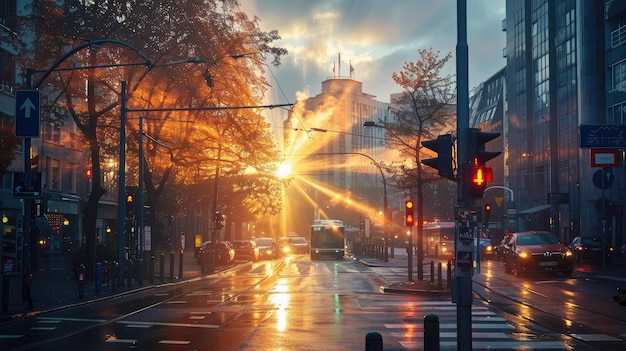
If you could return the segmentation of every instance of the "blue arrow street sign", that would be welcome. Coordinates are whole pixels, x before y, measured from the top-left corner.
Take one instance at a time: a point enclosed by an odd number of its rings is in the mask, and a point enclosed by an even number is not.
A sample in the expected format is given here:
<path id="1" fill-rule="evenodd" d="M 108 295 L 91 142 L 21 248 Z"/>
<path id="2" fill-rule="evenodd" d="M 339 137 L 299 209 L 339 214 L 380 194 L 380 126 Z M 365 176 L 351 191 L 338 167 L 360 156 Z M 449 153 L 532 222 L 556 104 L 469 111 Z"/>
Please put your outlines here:
<path id="1" fill-rule="evenodd" d="M 25 138 L 38 138 L 40 135 L 40 92 L 37 90 L 16 90 L 15 105 L 15 136 Z"/>

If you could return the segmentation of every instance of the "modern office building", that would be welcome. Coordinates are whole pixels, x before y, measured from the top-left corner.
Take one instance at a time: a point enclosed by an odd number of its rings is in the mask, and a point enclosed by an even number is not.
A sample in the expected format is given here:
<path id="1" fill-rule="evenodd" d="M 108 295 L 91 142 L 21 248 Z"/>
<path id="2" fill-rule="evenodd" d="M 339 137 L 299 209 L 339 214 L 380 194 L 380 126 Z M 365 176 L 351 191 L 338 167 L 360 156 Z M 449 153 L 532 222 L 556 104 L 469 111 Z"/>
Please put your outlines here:
<path id="1" fill-rule="evenodd" d="M 342 219 L 347 226 L 358 227 L 363 218 L 382 211 L 385 188 L 387 180 L 381 166 L 381 162 L 392 161 L 384 142 L 384 128 L 364 127 L 365 122 L 385 121 L 389 113 L 388 108 L 389 104 L 376 100 L 374 96 L 363 91 L 363 83 L 353 79 L 352 70 L 350 77 L 334 76 L 322 82 L 321 92 L 313 97 L 298 101 L 290 111 L 285 124 L 285 144 L 286 154 L 301 155 L 289 160 L 303 164 L 320 165 L 316 169 L 307 168 L 307 176 L 319 183 L 327 185 L 328 189 L 335 189 L 337 195 L 344 191 L 350 191 L 352 197 L 348 202 L 333 200 L 332 190 L 326 193 L 312 186 L 307 187 L 313 199 L 302 211 L 307 212 L 307 218 L 303 222 L 309 226 L 313 219 L 327 218 Z M 377 210 L 367 213 L 364 203 L 368 203 Z M 388 205 L 393 202 L 389 199 L 392 189 L 387 189 Z M 350 200 L 362 206 L 349 206 Z"/>
<path id="2" fill-rule="evenodd" d="M 519 229 L 551 230 L 566 242 L 578 235 L 605 235 L 614 246 L 623 245 L 625 232 L 623 207 L 625 187 L 624 170 L 624 146 L 616 142 L 619 165 L 600 167 L 591 164 L 591 149 L 581 147 L 581 125 L 618 125 L 624 123 L 626 44 L 626 5 L 623 1 L 549 0 L 520 1 L 508 0 L 502 29 L 506 31 L 506 85 L 508 129 L 507 134 L 508 147 L 507 151 L 508 181 L 515 194 L 516 213 L 525 215 Z"/>

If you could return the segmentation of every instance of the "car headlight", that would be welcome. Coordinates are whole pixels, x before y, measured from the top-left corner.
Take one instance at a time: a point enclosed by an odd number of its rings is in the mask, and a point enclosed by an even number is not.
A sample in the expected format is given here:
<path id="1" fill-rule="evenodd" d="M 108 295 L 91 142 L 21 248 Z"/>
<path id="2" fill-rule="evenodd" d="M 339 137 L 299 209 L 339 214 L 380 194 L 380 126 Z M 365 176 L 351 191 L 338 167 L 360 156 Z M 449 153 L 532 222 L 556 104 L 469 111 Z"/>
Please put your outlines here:
<path id="1" fill-rule="evenodd" d="M 520 258 L 524 259 L 529 257 L 528 253 L 524 251 L 523 251 L 519 253 L 518 256 Z"/>
<path id="2" fill-rule="evenodd" d="M 572 252 L 569 250 L 568 249 L 565 253 L 566 258 L 567 257 L 572 256 Z"/>

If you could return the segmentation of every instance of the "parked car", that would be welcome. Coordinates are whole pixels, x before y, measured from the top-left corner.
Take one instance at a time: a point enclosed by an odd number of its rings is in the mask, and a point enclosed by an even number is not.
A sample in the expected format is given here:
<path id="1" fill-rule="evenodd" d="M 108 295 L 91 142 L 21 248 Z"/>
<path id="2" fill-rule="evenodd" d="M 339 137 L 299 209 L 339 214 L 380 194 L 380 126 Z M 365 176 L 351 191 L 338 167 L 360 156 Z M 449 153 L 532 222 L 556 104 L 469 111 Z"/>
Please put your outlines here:
<path id="1" fill-rule="evenodd" d="M 490 260 L 494 258 L 494 249 L 492 245 L 491 244 L 491 239 L 489 239 L 483 232 L 482 237 L 479 238 L 480 255 L 480 259 L 483 260 Z"/>
<path id="2" fill-rule="evenodd" d="M 603 245 L 602 238 L 597 236 L 591 237 L 583 237 L 579 236 L 574 238 L 570 246 L 574 254 L 574 258 L 576 262 L 585 261 L 602 262 L 603 258 L 602 254 L 603 250 Z M 605 259 L 605 263 L 610 263 L 613 256 L 614 248 L 609 245 L 604 246 Z"/>
<path id="3" fill-rule="evenodd" d="M 236 240 L 232 242 L 235 252 L 235 260 L 244 260 L 251 261 L 255 262 L 259 260 L 259 250 L 254 240 Z"/>
<path id="4" fill-rule="evenodd" d="M 572 252 L 567 246 L 560 242 L 554 234 L 546 231 L 530 231 L 524 232 L 512 233 L 505 244 L 504 260 L 506 273 L 513 273 L 518 276 L 524 273 L 539 273 L 543 272 L 562 273 L 569 276 L 573 270 L 574 257 Z"/>
<path id="5" fill-rule="evenodd" d="M 233 262 L 235 257 L 235 252 L 230 242 L 228 241 L 221 241 L 217 243 L 218 247 L 218 252 L 217 265 L 227 265 Z M 211 241 L 204 241 L 199 249 L 199 259 L 200 263 L 204 265 L 208 263 L 207 259 L 208 260 L 210 256 L 210 245 Z"/>
<path id="6" fill-rule="evenodd" d="M 263 237 L 261 238 L 255 238 L 254 240 L 259 250 L 259 259 L 274 259 L 278 257 L 278 247 L 276 241 L 272 238 Z"/>
<path id="7" fill-rule="evenodd" d="M 285 254 L 310 254 L 310 246 L 306 238 L 298 236 L 287 236 L 289 237 L 280 238 L 280 247 L 281 251 Z"/>

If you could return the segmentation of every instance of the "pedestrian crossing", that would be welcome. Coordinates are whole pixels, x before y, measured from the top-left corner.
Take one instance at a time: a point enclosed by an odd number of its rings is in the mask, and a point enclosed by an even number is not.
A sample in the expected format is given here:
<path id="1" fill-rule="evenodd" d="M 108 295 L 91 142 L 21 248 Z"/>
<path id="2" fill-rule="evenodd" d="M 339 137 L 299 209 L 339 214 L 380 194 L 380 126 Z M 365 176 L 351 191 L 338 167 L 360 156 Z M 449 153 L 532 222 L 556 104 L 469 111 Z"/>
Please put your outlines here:
<path id="1" fill-rule="evenodd" d="M 544 335 L 534 334 L 528 330 L 514 326 L 505 318 L 499 316 L 487 306 L 475 304 L 472 308 L 472 350 L 568 350 L 572 348 L 556 338 Z M 439 342 L 440 350 L 457 350 L 457 322 L 456 305 L 449 300 L 431 300 L 427 301 L 416 301 L 415 308 L 416 315 L 436 314 L 439 320 Z M 415 323 L 384 323 L 385 331 L 380 334 L 386 335 L 385 344 L 396 343 L 405 350 L 420 350 L 424 348 L 424 322 L 417 319 Z M 367 302 L 366 309 L 375 309 L 384 306 L 390 307 L 390 301 L 379 300 Z"/>

